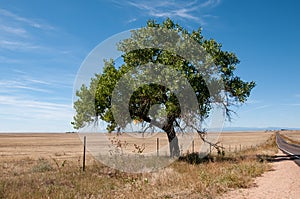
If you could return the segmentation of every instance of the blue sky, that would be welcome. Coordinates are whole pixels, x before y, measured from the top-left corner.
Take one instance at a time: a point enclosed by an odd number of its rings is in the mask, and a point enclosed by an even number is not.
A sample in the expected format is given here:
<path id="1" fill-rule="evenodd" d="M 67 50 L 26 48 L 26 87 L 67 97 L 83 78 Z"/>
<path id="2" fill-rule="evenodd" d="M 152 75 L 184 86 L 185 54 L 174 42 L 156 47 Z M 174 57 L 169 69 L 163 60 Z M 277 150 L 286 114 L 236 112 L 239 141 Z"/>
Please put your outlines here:
<path id="1" fill-rule="evenodd" d="M 46 1 L 30 0 L 26 1 L 2 0 L 0 6 L 0 132 L 59 132 L 72 131 L 71 121 L 74 113 L 72 105 L 73 84 L 78 70 L 82 62 L 91 50 L 101 42 L 111 36 L 123 31 L 144 26 L 147 19 L 155 19 L 161 21 L 168 16 L 189 30 L 196 29 L 201 26 L 205 37 L 214 39 L 223 44 L 223 49 L 235 52 L 241 61 L 235 73 L 248 81 L 253 80 L 257 82 L 257 86 L 246 104 L 236 109 L 238 114 L 228 126 L 235 127 L 300 127 L 299 119 L 300 115 L 300 78 L 298 78 L 300 71 L 299 61 L 300 53 L 299 49 L 300 22 L 300 2 L 296 0 L 283 1 L 251 0 L 246 1 L 236 0 L 207 0 L 181 1 L 114 0 L 66 1 Z"/>

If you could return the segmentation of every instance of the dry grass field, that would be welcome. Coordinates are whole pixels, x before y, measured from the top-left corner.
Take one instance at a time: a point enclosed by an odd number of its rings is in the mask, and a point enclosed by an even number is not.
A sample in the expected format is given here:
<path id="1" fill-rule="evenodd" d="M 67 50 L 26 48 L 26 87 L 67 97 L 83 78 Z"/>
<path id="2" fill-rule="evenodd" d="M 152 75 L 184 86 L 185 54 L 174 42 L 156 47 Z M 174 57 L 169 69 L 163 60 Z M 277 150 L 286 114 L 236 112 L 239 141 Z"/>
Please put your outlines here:
<path id="1" fill-rule="evenodd" d="M 82 153 L 82 143 L 77 134 L 53 133 L 0 133 L 0 160 L 11 159 L 21 159 L 26 157 L 35 159 L 42 157 L 46 158 L 51 157 L 56 157 L 66 159 L 75 159 L 79 157 Z"/>
<path id="2" fill-rule="evenodd" d="M 282 135 L 286 138 L 287 142 L 295 143 L 296 144 L 300 144 L 300 131 L 285 131 L 281 132 L 281 134 Z"/>
<path id="3" fill-rule="evenodd" d="M 25 157 L 33 158 L 34 159 L 42 157 L 46 158 L 53 157 L 58 158 L 56 159 L 76 160 L 82 156 L 83 146 L 81 138 L 76 134 L 54 133 L 0 133 L 0 160 L 11 159 L 21 159 Z M 225 132 L 225 133 L 220 134 L 218 141 L 224 146 L 226 152 L 238 150 L 247 148 L 254 147 L 263 143 L 274 133 L 270 132 Z M 144 153 L 156 151 L 156 142 L 159 137 L 159 144 L 164 152 L 162 155 L 166 155 L 168 152 L 168 143 L 167 136 L 163 133 L 159 133 L 142 139 L 143 138 L 138 138 L 124 134 L 118 138 L 123 141 L 128 141 L 127 151 L 134 151 L 134 144 L 141 145 L 145 144 L 145 149 Z M 194 146 L 194 151 L 197 152 L 203 143 L 199 137 L 195 137 Z M 100 140 L 106 140 L 109 144 L 111 138 L 117 137 L 115 134 L 102 136 Z M 182 152 L 186 153 L 187 151 L 192 152 L 192 146 L 189 142 L 189 148 Z M 180 142 L 183 137 L 178 136 Z M 87 139 L 88 146 L 91 141 Z M 292 137 L 293 139 L 296 135 Z"/>
<path id="4" fill-rule="evenodd" d="M 185 161 L 176 161 L 166 168 L 153 173 L 136 174 L 124 173 L 109 168 L 94 160 L 88 152 L 86 171 L 82 173 L 82 158 L 83 146 L 78 134 L 48 133 L 39 133 L 0 134 L 0 198 L 143 198 L 197 198 L 201 197 L 212 198 L 225 192 L 229 189 L 252 186 L 253 178 L 260 175 L 270 168 L 268 164 L 257 160 L 255 154 L 275 154 L 277 149 L 274 143 L 274 136 L 272 132 L 241 132 L 237 133 L 223 133 L 218 139 L 225 148 L 226 154 L 223 158 L 217 156 L 200 164 L 192 164 Z M 153 138 L 147 139 L 148 143 L 141 141 L 139 145 L 145 144 L 145 153 L 149 150 L 155 151 L 157 136 L 162 146 L 168 142 L 165 134 L 156 134 Z M 128 145 L 132 145 L 136 138 L 129 138 L 124 135 L 119 138 L 128 141 Z M 194 148 L 195 153 L 202 142 L 197 137 Z M 116 135 L 110 135 L 111 139 Z M 193 149 L 189 148 L 189 153 Z"/>

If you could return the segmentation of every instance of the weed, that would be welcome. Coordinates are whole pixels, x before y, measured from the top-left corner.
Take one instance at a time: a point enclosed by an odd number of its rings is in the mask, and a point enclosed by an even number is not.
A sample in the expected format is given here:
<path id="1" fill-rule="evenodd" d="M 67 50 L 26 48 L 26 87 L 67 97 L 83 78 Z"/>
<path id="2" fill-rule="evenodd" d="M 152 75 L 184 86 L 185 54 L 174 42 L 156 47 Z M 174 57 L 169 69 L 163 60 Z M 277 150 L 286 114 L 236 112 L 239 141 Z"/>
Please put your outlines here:
<path id="1" fill-rule="evenodd" d="M 35 172 L 44 172 L 53 170 L 52 166 L 51 165 L 48 160 L 47 160 L 43 158 L 39 158 L 37 161 L 36 165 L 32 168 L 32 171 Z"/>
<path id="2" fill-rule="evenodd" d="M 116 136 L 112 138 L 109 138 L 109 139 L 111 143 L 112 144 L 108 147 L 112 148 L 109 150 L 111 156 L 112 155 L 119 154 L 123 154 L 124 150 L 128 145 L 129 144 L 125 141 L 120 140 L 118 137 L 119 135 Z"/>
<path id="3" fill-rule="evenodd" d="M 68 160 L 64 160 L 60 165 L 59 162 L 54 158 L 52 158 L 52 159 L 55 163 L 57 167 L 59 170 L 63 167 L 64 167 L 67 161 Z"/>
<path id="4" fill-rule="evenodd" d="M 145 144 L 140 145 L 134 144 L 135 150 L 132 151 L 135 153 L 142 154 L 145 149 Z"/>

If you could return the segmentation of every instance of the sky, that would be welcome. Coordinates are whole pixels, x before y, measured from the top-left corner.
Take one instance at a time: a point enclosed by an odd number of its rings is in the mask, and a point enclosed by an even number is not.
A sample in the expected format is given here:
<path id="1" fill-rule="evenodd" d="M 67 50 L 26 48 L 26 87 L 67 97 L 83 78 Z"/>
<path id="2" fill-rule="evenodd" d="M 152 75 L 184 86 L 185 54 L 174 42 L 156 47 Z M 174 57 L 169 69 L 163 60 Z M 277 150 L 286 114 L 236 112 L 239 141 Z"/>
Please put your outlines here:
<path id="1" fill-rule="evenodd" d="M 100 43 L 112 36 L 124 31 L 145 26 L 147 19 L 153 19 L 161 21 L 169 17 L 190 31 L 202 27 L 204 38 L 213 38 L 222 44 L 222 49 L 236 53 L 241 62 L 234 73 L 247 81 L 254 80 L 257 84 L 246 104 L 235 108 L 236 114 L 230 124 L 228 121 L 225 126 L 230 127 L 240 127 L 263 128 L 271 127 L 294 128 L 300 128 L 300 91 L 298 87 L 300 83 L 299 72 L 300 42 L 299 38 L 300 32 L 300 2 L 296 0 L 281 1 L 253 0 L 195 0 L 191 1 L 157 0 L 103 0 L 77 1 L 1 0 L 0 5 L 0 132 L 60 132 L 73 131 L 71 123 L 74 114 L 73 105 L 73 86 L 78 71 L 86 56 Z"/>

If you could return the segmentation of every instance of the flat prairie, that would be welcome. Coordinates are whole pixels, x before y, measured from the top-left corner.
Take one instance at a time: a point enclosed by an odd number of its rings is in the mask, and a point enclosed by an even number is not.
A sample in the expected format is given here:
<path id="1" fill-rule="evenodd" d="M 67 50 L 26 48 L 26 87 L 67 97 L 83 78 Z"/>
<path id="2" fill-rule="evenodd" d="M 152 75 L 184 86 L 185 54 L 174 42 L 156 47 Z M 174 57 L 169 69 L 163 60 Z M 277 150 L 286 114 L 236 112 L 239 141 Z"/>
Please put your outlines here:
<path id="1" fill-rule="evenodd" d="M 49 158 L 50 157 L 55 157 L 56 159 L 73 160 L 77 160 L 82 156 L 83 148 L 82 135 L 67 133 L 0 133 L 0 161 L 11 159 L 22 159 L 26 157 L 37 159 L 41 157 Z M 116 141 L 120 140 L 124 143 L 126 140 L 127 150 L 132 152 L 136 149 L 134 145 L 144 147 L 144 153 L 156 152 L 157 144 L 157 139 L 159 139 L 160 152 L 164 155 L 168 155 L 168 141 L 165 133 L 155 133 L 157 134 L 148 135 L 143 138 L 140 136 L 134 136 L 127 134 L 122 134 L 120 137 L 115 134 L 100 134 L 100 140 L 104 141 L 101 143 L 104 147 L 112 141 Z M 274 132 L 262 132 L 226 132 L 213 136 L 214 140 L 219 142 L 225 149 L 225 151 L 233 151 L 253 147 L 265 142 Z M 192 146 L 191 139 L 184 139 L 184 136 L 178 135 L 179 144 L 187 143 L 182 153 L 191 152 L 198 152 L 203 143 L 199 137 L 195 134 L 194 147 Z M 100 141 L 95 141 L 92 136 L 87 135 L 87 146 L 88 150 L 91 143 L 95 142 L 100 144 Z M 298 131 L 298 134 L 289 134 L 293 138 L 300 134 Z M 99 139 L 99 134 L 97 136 Z"/>
<path id="2" fill-rule="evenodd" d="M 45 157 L 47 158 L 53 156 L 70 159 L 74 159 L 80 155 L 82 150 L 82 143 L 79 138 L 79 136 L 75 134 L 55 133 L 0 133 L 0 160 L 9 159 L 22 159 L 27 157 L 35 159 L 41 157 Z"/>
<path id="3" fill-rule="evenodd" d="M 253 186 L 253 179 L 271 168 L 268 163 L 257 159 L 257 154 L 268 155 L 274 155 L 277 151 L 274 132 L 225 132 L 221 134 L 209 133 L 208 137 L 223 146 L 225 150 L 225 156 L 213 155 L 202 163 L 189 162 L 188 158 L 177 161 L 155 172 L 137 174 L 133 173 L 119 172 L 95 160 L 89 150 L 102 151 L 109 143 L 114 147 L 119 147 L 130 152 L 136 153 L 141 149 L 143 154 L 152 153 L 156 154 L 157 146 L 157 140 L 159 140 L 159 156 L 168 155 L 168 140 L 165 133 L 147 134 L 143 137 L 139 134 L 125 134 L 120 135 L 99 133 L 95 134 L 59 133 L 0 133 L 0 198 L 123 198 L 213 198 L 233 188 L 248 187 Z M 197 134 L 191 145 L 191 135 L 178 135 L 179 144 L 183 154 L 200 151 L 204 144 Z M 87 145 L 86 172 L 82 171 L 83 146 L 82 137 L 86 136 Z M 195 158 L 194 153 L 183 157 Z"/>

